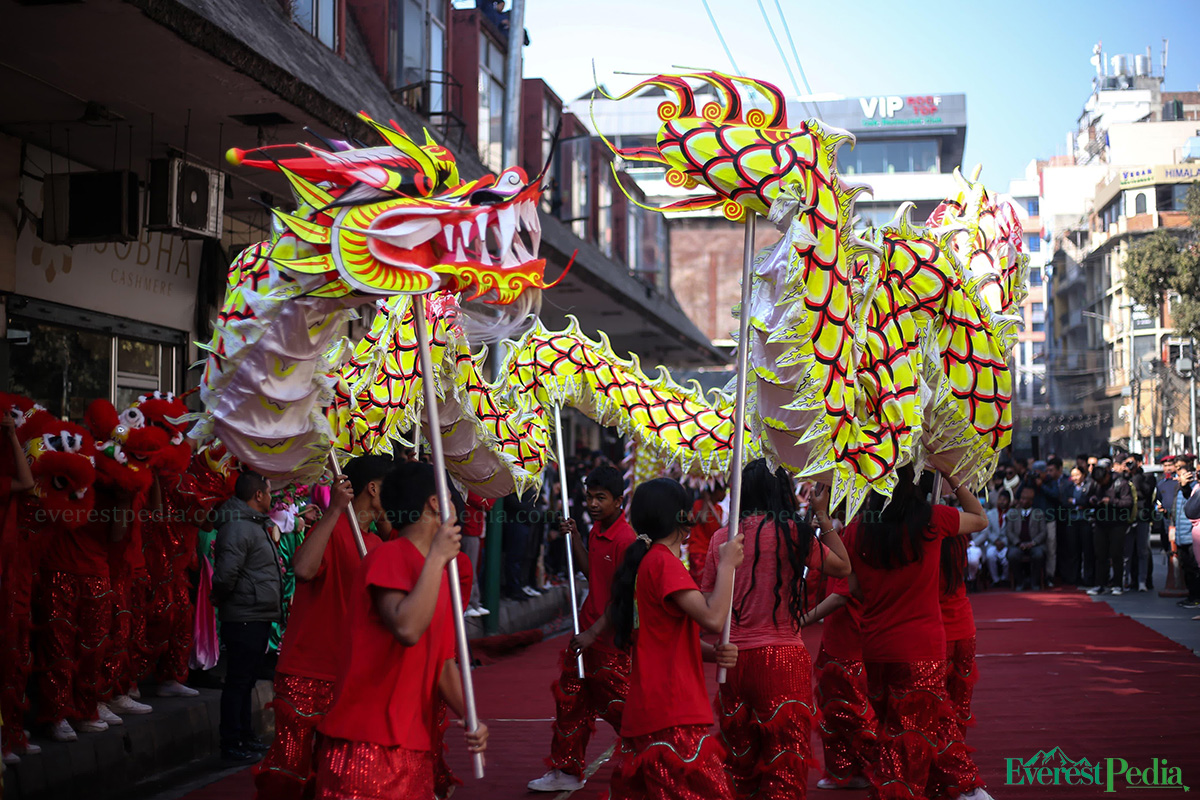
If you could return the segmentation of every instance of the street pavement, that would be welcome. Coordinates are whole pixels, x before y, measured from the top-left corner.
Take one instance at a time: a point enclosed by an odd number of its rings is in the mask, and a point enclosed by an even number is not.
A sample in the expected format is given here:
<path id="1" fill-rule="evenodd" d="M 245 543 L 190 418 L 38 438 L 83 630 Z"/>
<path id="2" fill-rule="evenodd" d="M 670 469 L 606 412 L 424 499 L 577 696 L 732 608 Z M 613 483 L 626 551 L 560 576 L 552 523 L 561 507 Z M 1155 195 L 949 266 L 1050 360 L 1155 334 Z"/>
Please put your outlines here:
<path id="1" fill-rule="evenodd" d="M 972 595 L 978 630 L 978 666 L 981 678 L 975 693 L 975 724 L 967 737 L 990 791 L 998 798 L 1088 798 L 1102 796 L 1089 787 L 1008 786 L 1007 758 L 1023 758 L 1058 748 L 1074 758 L 1095 760 L 1117 756 L 1145 766 L 1154 758 L 1164 758 L 1183 769 L 1184 784 L 1200 785 L 1200 758 L 1191 742 L 1182 738 L 1200 716 L 1200 663 L 1189 642 L 1179 645 L 1124 614 L 1132 611 L 1144 617 L 1180 617 L 1174 600 L 1152 594 L 1112 599 L 1122 613 L 1071 588 L 1017 594 L 999 589 Z M 486 776 L 481 782 L 472 778 L 460 731 L 451 730 L 447 738 L 450 765 L 465 782 L 455 800 L 531 798 L 524 785 L 544 772 L 554 706 L 549 687 L 558 670 L 559 652 L 567 639 L 559 635 L 475 671 L 480 710 L 491 730 Z M 211 783 L 196 779 L 155 800 L 249 800 L 254 794 L 248 770 L 214 772 Z M 613 731 L 601 722 L 589 748 L 588 762 L 596 762 L 615 739 Z M 600 798 L 606 793 L 609 769 L 602 767 L 576 798 Z M 851 800 L 866 797 L 865 792 L 826 793 L 814 788 L 818 773 L 811 773 L 809 796 Z M 814 654 L 819 646 L 820 626 L 805 631 L 805 642 Z M 814 752 L 820 760 L 820 739 L 814 739 Z"/>

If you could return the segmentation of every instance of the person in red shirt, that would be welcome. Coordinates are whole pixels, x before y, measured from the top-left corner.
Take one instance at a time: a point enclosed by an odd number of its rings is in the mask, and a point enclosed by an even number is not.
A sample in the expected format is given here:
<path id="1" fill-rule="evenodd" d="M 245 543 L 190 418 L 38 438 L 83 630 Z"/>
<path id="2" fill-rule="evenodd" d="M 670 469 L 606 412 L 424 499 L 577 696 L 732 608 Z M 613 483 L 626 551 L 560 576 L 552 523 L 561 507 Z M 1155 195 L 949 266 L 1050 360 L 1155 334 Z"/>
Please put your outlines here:
<path id="1" fill-rule="evenodd" d="M 543 776 L 528 783 L 529 790 L 549 792 L 572 791 L 582 788 L 586 749 L 597 719 L 603 719 L 620 731 L 630 672 L 630 656 L 614 646 L 606 612 L 613 578 L 635 536 L 623 513 L 624 476 L 617 468 L 605 465 L 594 469 L 585 480 L 588 513 L 594 521 L 585 549 L 581 544 L 574 520 L 568 517 L 563 522 L 575 559 L 575 568 L 588 574 L 588 595 L 579 614 L 580 634 L 572 638 L 562 656 L 562 672 L 551 688 L 556 701 L 556 711 L 550 757 L 546 761 L 549 771 Z M 583 653 L 585 677 L 578 677 L 577 656 Z"/>
<path id="2" fill-rule="evenodd" d="M 455 638 L 447 566 L 459 553 L 461 538 L 457 521 L 441 523 L 433 467 L 422 463 L 402 463 L 389 472 L 382 486 L 382 505 L 399 535 L 368 553 L 355 574 L 349 612 L 342 623 L 343 632 L 332 706 L 317 729 L 322 735 L 318 749 L 315 789 L 316 800 L 382 800 L 396 798 L 428 798 L 434 795 L 434 749 L 437 736 L 437 699 L 439 694 L 456 714 L 464 714 L 461 678 L 454 657 Z M 488 731 L 482 723 L 465 737 L 472 753 L 485 751 Z"/>
<path id="3" fill-rule="evenodd" d="M 900 467 L 891 499 L 873 493 L 862 514 L 846 528 L 846 539 L 854 571 L 863 593 L 863 608 L 860 625 L 869 696 L 879 723 L 879 754 L 872 776 L 873 796 L 881 798 L 927 798 L 926 789 L 935 755 L 940 746 L 939 731 L 943 717 L 952 713 L 945 691 L 945 638 L 939 604 L 939 557 L 942 539 L 980 531 L 988 524 L 977 496 L 948 478 L 964 511 L 929 503 L 917 487 L 912 465 Z"/>
<path id="4" fill-rule="evenodd" d="M 295 551 L 292 562 L 297 584 L 274 678 L 275 737 L 263 760 L 253 769 L 258 800 L 301 800 L 313 779 L 314 740 L 317 727 L 330 707 L 337 671 L 337 635 L 350 607 L 355 575 L 362 562 L 347 515 L 356 516 L 369 554 L 382 543 L 381 537 L 367 528 L 373 522 L 384 539 L 390 537 L 391 528 L 380 501 L 383 480 L 394 464 L 391 458 L 372 454 L 350 460 L 332 488 L 329 508 Z"/>
<path id="5" fill-rule="evenodd" d="M 693 525 L 687 541 L 689 572 L 697 583 L 701 583 L 705 574 L 705 564 L 713 535 L 723 524 L 723 514 L 720 504 L 724 499 L 726 491 L 722 484 L 716 483 L 713 487 L 704 489 L 692 507 L 692 515 Z"/>
<path id="6" fill-rule="evenodd" d="M 806 797 L 814 716 L 810 656 L 799 633 L 806 599 L 805 576 L 810 570 L 844 578 L 850 574 L 850 559 L 828 516 L 828 494 L 822 490 L 814 499 L 823 537 L 818 542 L 810 525 L 800 521 L 791 476 L 782 468 L 772 473 L 762 458 L 745 466 L 742 475 L 741 530 L 747 541 L 749 567 L 737 571 L 733 594 L 731 641 L 738 647 L 738 663 L 718 689 L 716 708 L 722 740 L 730 755 L 727 762 L 736 797 L 781 800 Z M 713 592 L 720 566 L 719 549 L 706 563 L 702 591 Z M 717 548 L 728 539 L 728 528 L 721 528 L 711 539 Z"/>
<path id="7" fill-rule="evenodd" d="M 615 644 L 622 649 L 632 647 L 632 670 L 612 780 L 611 800 L 731 800 L 733 795 L 723 761 L 726 754 L 720 740 L 708 732 L 714 720 L 701 661 L 711 660 L 728 669 L 736 668 L 738 651 L 734 643 L 714 647 L 700 641 L 700 629 L 720 633 L 730 606 L 735 568 L 743 562 L 743 534 L 721 546 L 714 591 L 703 595 L 681 561 L 681 546 L 688 533 L 687 512 L 692 504 L 686 490 L 676 481 L 660 477 L 637 486 L 631 501 L 630 518 L 637 535 L 614 579 L 610 609 Z"/>
<path id="8" fill-rule="evenodd" d="M 462 524 L 463 544 L 462 550 L 465 558 L 469 563 L 472 574 L 478 571 L 478 564 L 483 540 L 486 536 L 487 514 L 495 503 L 495 499 L 486 499 L 472 492 L 468 492 L 464 517 Z M 471 590 L 468 595 L 464 595 L 464 599 L 468 599 L 468 606 L 465 617 L 480 617 L 490 615 L 490 611 L 481 605 L 480 591 L 478 582 L 473 582 Z"/>
<path id="9" fill-rule="evenodd" d="M 7 715 L 11 723 L 6 727 L 1 721 L 3 764 L 19 764 L 19 754 L 37 754 L 41 748 L 25 740 L 20 701 L 16 698 L 14 675 L 17 671 L 18 659 L 14 657 L 19 649 L 20 630 L 23 626 L 27 637 L 29 628 L 18 624 L 18 603 L 14 602 L 13 591 L 17 584 L 15 569 L 21 566 L 22 560 L 17 552 L 18 542 L 16 518 L 22 495 L 34 487 L 34 479 L 17 432 L 16 397 L 4 395 L 0 409 L 0 449 L 6 448 L 10 451 L 7 457 L 1 456 L 11 467 L 0 474 L 0 589 L 0 715 Z"/>
<path id="10" fill-rule="evenodd" d="M 965 535 L 945 539 L 942 544 L 940 565 L 941 581 L 940 607 L 946 642 L 946 692 L 955 713 L 943 717 L 942 737 L 949 744 L 941 749 L 932 767 L 929 789 L 930 796 L 986 798 L 985 785 L 965 743 L 966 727 L 971 724 L 971 705 L 973 688 L 978 679 L 975 660 L 976 632 L 972 607 L 967 595 L 965 577 L 969 539 Z"/>

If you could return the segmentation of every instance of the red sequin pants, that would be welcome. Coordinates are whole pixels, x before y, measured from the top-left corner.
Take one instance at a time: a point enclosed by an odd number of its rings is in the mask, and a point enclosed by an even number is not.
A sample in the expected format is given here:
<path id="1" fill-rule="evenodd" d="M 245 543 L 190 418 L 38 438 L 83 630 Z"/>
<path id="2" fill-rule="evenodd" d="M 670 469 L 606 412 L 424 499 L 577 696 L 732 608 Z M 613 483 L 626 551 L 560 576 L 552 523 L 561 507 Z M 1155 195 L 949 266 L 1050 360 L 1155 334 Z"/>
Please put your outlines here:
<path id="1" fill-rule="evenodd" d="M 928 792 L 931 797 L 941 796 L 954 797 L 985 785 L 971 756 L 972 749 L 965 744 L 966 728 L 972 724 L 971 705 L 974 686 L 978 679 L 975 662 L 976 638 L 972 637 L 947 642 L 947 668 L 946 691 L 954 713 L 943 717 L 940 734 L 942 748 L 935 760 L 931 773 Z"/>
<path id="2" fill-rule="evenodd" d="M 448 709 L 444 701 L 439 698 L 437 702 L 437 718 L 436 737 L 433 743 L 434 765 L 434 784 L 435 796 L 440 800 L 445 800 L 452 794 L 454 787 L 463 785 L 463 781 L 454 775 L 445 758 L 446 749 L 444 740 L 445 732 L 449 728 Z"/>
<path id="3" fill-rule="evenodd" d="M 824 778 L 839 784 L 845 784 L 855 778 L 865 775 L 867 765 L 873 762 L 876 756 L 876 720 L 867 696 L 867 678 L 864 665 L 862 661 L 834 659 L 822 648 L 815 663 L 816 679 L 816 698 L 820 714 L 820 732 L 824 754 Z"/>
<path id="4" fill-rule="evenodd" d="M 276 671 L 274 678 L 274 698 L 270 706 L 274 710 L 275 734 L 270 749 L 264 758 L 253 770 L 258 800 L 299 800 L 311 794 L 315 768 L 314 742 L 317 727 L 332 704 L 334 682 L 291 675 Z"/>
<path id="5" fill-rule="evenodd" d="M 556 719 L 552 726 L 553 736 L 550 756 L 546 761 L 547 766 L 577 777 L 582 776 L 587 745 L 596 728 L 595 719 L 603 719 L 619 732 L 629 683 L 631 660 L 628 653 L 593 648 L 584 651 L 585 679 L 578 679 L 576 660 L 567 658 L 565 651 L 560 658 L 563 665 L 559 680 L 552 684 L 552 692 L 556 702 Z"/>
<path id="6" fill-rule="evenodd" d="M 433 753 L 330 738 L 323 738 L 318 750 L 315 800 L 428 800 L 434 796 L 433 769 Z"/>
<path id="7" fill-rule="evenodd" d="M 714 705 L 723 743 L 730 753 L 726 762 L 736 797 L 781 800 L 806 797 L 808 774 L 812 759 L 811 734 L 815 713 L 812 701 L 812 672 L 810 655 L 803 646 L 767 646 L 738 651 L 737 665 L 728 671 L 726 683 L 720 685 Z"/>
<path id="8" fill-rule="evenodd" d="M 113 595 L 107 578 L 76 575 L 57 571 L 43 574 L 37 603 L 39 632 L 35 652 L 40 698 L 38 722 L 51 723 L 64 719 L 97 720 L 97 705 L 101 698 L 108 696 L 109 688 L 105 683 L 105 663 L 108 656 L 109 636 L 113 615 Z"/>
<path id="9" fill-rule="evenodd" d="M 734 796 L 724 764 L 725 751 L 718 738 L 710 733 L 707 725 L 689 725 L 674 727 L 637 737 L 622 737 L 617 748 L 611 786 L 611 800 L 731 800 Z"/>
<path id="10" fill-rule="evenodd" d="M 879 755 L 873 771 L 871 797 L 886 800 L 927 800 L 926 790 L 935 756 L 941 749 L 939 736 L 946 716 L 952 714 L 945 692 L 946 661 L 922 661 L 897 663 L 866 663 L 869 699 L 879 723 Z"/>
<path id="11" fill-rule="evenodd" d="M 126 571 L 113 581 L 113 619 L 109 652 L 104 668 L 111 696 L 127 695 L 141 681 L 147 677 L 151 652 L 146 640 L 146 615 L 151 592 L 149 575 L 143 570 L 130 574 Z"/>
<path id="12" fill-rule="evenodd" d="M 143 529 L 146 563 L 152 583 L 151 604 L 147 613 L 146 631 L 151 657 L 150 676 L 160 682 L 178 681 L 182 683 L 188 680 L 190 655 L 194 632 L 194 609 L 189 593 L 188 569 L 196 548 L 197 528 L 173 517 L 180 512 L 164 508 L 165 519 L 147 522 Z"/>
<path id="13" fill-rule="evenodd" d="M 4 719 L 0 734 L 3 752 L 20 751 L 28 744 L 24 732 L 24 719 L 30 705 L 27 689 L 28 680 L 33 668 L 33 657 L 31 647 L 31 632 L 32 628 L 31 601 L 33 578 L 33 567 L 27 544 L 22 542 L 13 549 L 14 556 L 0 566 L 3 571 L 2 585 L 0 585 L 0 715 Z"/>

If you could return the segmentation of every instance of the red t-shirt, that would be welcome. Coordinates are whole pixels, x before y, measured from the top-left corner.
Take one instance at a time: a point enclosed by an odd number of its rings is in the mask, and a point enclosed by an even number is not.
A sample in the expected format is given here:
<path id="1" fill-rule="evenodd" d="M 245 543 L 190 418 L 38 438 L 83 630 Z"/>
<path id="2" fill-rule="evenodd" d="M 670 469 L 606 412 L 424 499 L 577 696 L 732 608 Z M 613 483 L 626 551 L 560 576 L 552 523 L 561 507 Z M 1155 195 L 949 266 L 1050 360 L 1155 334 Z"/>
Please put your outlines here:
<path id="1" fill-rule="evenodd" d="M 588 540 L 588 559 L 589 565 L 588 594 L 580 612 L 580 630 L 587 630 L 605 613 L 610 602 L 612 581 L 623 560 L 626 548 L 636 540 L 636 534 L 622 512 L 608 528 L 602 530 L 599 522 L 593 523 Z M 598 638 L 593 646 L 601 650 L 614 650 L 611 632 L 607 632 Z"/>
<path id="2" fill-rule="evenodd" d="M 940 594 L 940 551 L 943 538 L 959 534 L 959 511 L 946 506 L 933 506 L 926 540 L 921 543 L 920 557 L 902 567 L 888 570 L 874 568 L 863 560 L 858 540 L 860 528 L 857 519 L 846 528 L 851 544 L 847 548 L 864 595 L 861 623 L 863 658 L 865 662 L 905 662 L 945 660 L 945 638 L 938 598 Z"/>
<path id="3" fill-rule="evenodd" d="M 468 492 L 465 511 L 461 529 L 462 537 L 482 537 L 485 532 L 488 511 L 495 505 L 495 499 L 485 499 L 472 492 Z"/>
<path id="4" fill-rule="evenodd" d="M 281 647 L 277 669 L 285 674 L 334 682 L 337 676 L 339 650 L 337 646 L 339 635 L 349 613 L 356 572 L 363 560 L 359 554 L 346 513 L 340 513 L 322 555 L 316 576 L 310 581 L 297 581 L 287 625 Z M 363 538 L 369 553 L 382 544 L 380 537 L 363 529 Z"/>
<path id="5" fill-rule="evenodd" d="M 731 629 L 731 641 L 742 650 L 775 645 L 804 647 L 801 635 L 793 630 L 788 608 L 789 587 L 795 579 L 783 545 L 779 545 L 780 561 L 784 569 L 779 608 L 775 609 L 777 533 L 775 526 L 769 522 L 764 524 L 762 515 L 743 518 L 738 528 L 745 536 L 746 559 L 735 575 L 733 606 L 741 612 L 733 618 Z M 712 537 L 701 588 L 706 593 L 714 591 L 720 556 L 719 548 L 728 540 L 728 527 L 722 527 Z M 811 570 L 820 569 L 829 550 L 814 537 L 806 565 Z M 759 556 L 755 565 L 756 546 Z"/>
<path id="6" fill-rule="evenodd" d="M 703 672 L 699 624 L 668 599 L 673 593 L 699 589 L 681 561 L 666 545 L 653 544 L 639 566 L 635 588 L 635 625 L 630 683 L 620 733 L 624 737 L 635 737 L 682 725 L 712 725 L 713 718 Z"/>
<path id="7" fill-rule="evenodd" d="M 706 504 L 704 499 L 696 500 L 692 509 L 693 518 L 699 521 L 691 527 L 687 543 L 688 547 L 689 570 L 696 582 L 701 582 L 704 575 L 708 552 L 712 546 L 711 540 L 715 532 L 722 527 L 722 511 L 719 505 L 711 504 L 712 510 L 706 514 Z"/>
<path id="8" fill-rule="evenodd" d="M 960 582 L 955 592 L 951 594 L 940 592 L 939 599 L 942 621 L 947 642 L 972 638 L 976 633 L 972 606 L 967 595 L 965 582 Z"/>
<path id="9" fill-rule="evenodd" d="M 453 657 L 455 639 L 448 582 L 443 579 L 431 624 L 415 645 L 407 648 L 397 640 L 378 615 L 369 587 L 411 592 L 416 585 L 426 559 L 411 541 L 403 537 L 381 544 L 368 554 L 356 573 L 349 615 L 343 623 L 342 648 L 332 707 L 318 728 L 322 734 L 341 739 L 423 751 L 431 751 L 436 729 L 437 685 L 444 662 Z"/>
<path id="10" fill-rule="evenodd" d="M 455 560 L 458 568 L 459 578 L 460 593 L 462 605 L 462 610 L 466 610 L 469 605 L 474 576 L 474 572 L 470 560 L 465 553 L 459 552 Z"/>
<path id="11" fill-rule="evenodd" d="M 830 657 L 842 662 L 855 661 L 862 661 L 862 644 L 860 627 L 861 605 L 850 593 L 848 578 L 828 578 L 828 595 L 840 595 L 849 599 L 847 603 L 824 618 L 822 633 L 822 648 Z"/>
<path id="12" fill-rule="evenodd" d="M 42 564 L 45 571 L 59 571 L 81 576 L 107 578 L 110 574 L 109 564 L 110 542 L 116 501 L 111 492 L 94 486 L 91 491 L 96 492 L 95 504 L 89 516 L 89 521 L 72 529 L 59 529 L 54 532 L 48 544 Z"/>

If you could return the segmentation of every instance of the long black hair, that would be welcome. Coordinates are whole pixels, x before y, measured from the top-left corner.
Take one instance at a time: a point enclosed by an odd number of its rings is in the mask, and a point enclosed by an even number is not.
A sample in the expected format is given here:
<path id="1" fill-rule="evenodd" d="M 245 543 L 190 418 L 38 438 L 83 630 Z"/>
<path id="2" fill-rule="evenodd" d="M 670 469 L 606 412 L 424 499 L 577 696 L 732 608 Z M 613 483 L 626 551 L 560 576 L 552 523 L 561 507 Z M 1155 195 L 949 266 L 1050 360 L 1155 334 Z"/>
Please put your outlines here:
<path id="1" fill-rule="evenodd" d="M 947 596 L 955 594 L 960 586 L 964 583 L 967 557 L 967 548 L 969 536 L 964 534 L 944 538 L 941 546 L 940 567 L 941 582 L 943 591 Z"/>
<path id="2" fill-rule="evenodd" d="M 794 633 L 800 631 L 800 621 L 806 611 L 804 604 L 806 592 L 805 568 L 815 539 L 813 529 L 799 518 L 796 498 L 790 476 L 782 467 L 771 473 L 764 459 L 759 458 L 747 465 L 742 472 L 742 492 L 740 518 L 762 516 L 754 533 L 747 532 L 747 546 L 753 540 L 753 558 L 750 565 L 750 583 L 741 599 L 734 597 L 733 612 L 735 619 L 741 620 L 744 608 L 756 585 L 761 554 L 760 538 L 764 525 L 772 521 L 776 534 L 774 553 L 776 566 L 772 620 L 778 625 L 777 613 L 783 601 L 783 585 L 785 574 L 780 551 L 782 543 L 791 573 L 787 588 L 787 610 Z"/>
<path id="3" fill-rule="evenodd" d="M 652 543 L 669 537 L 687 525 L 687 514 L 691 506 L 690 496 L 682 485 L 670 478 L 658 478 L 640 484 L 634 491 L 630 504 L 629 521 L 639 537 L 626 549 L 623 561 L 613 580 L 609 613 L 614 631 L 614 643 L 624 649 L 630 646 L 634 624 L 635 588 L 638 569 Z M 649 544 L 644 540 L 643 536 L 649 538 Z"/>
<path id="4" fill-rule="evenodd" d="M 892 569 L 901 567 L 921 559 L 923 542 L 932 540 L 933 534 L 928 529 L 932 514 L 932 507 L 915 482 L 915 472 L 911 463 L 897 469 L 897 481 L 890 501 L 880 494 L 872 493 L 861 518 L 861 533 L 858 546 L 859 553 L 867 564 L 878 569 Z"/>

